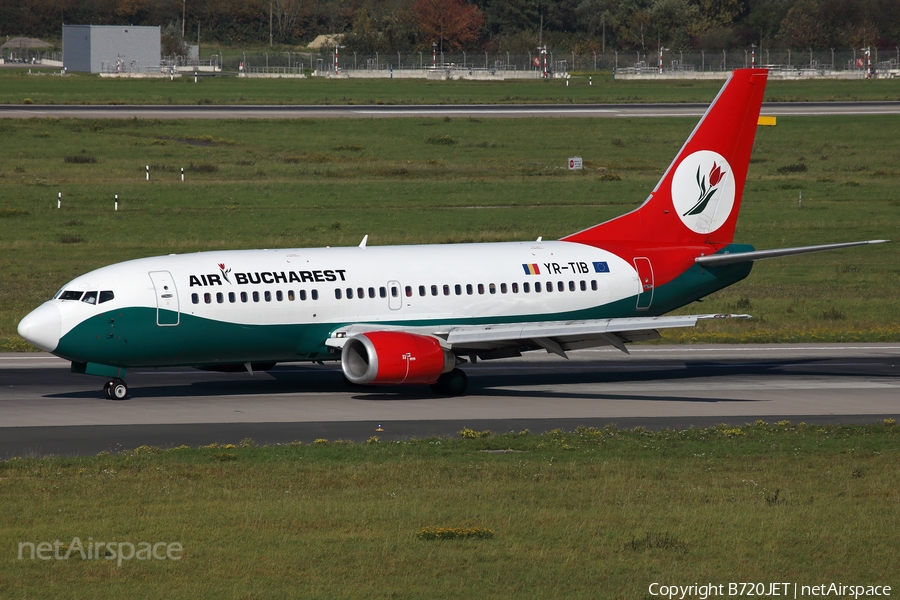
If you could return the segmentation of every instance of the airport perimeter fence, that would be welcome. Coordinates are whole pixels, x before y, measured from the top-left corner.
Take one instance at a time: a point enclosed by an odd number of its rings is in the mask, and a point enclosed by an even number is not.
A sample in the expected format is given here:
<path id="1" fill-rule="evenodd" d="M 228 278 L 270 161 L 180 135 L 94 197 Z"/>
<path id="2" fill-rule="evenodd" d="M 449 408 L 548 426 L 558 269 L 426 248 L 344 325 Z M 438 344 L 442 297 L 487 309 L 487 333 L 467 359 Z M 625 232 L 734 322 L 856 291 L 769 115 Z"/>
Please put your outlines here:
<path id="1" fill-rule="evenodd" d="M 900 46 L 890 49 L 871 49 L 869 56 L 862 49 L 803 50 L 756 48 L 733 50 L 682 52 L 663 49 L 661 62 L 664 74 L 716 73 L 754 66 L 798 74 L 821 75 L 854 72 L 863 78 L 870 66 L 874 76 L 900 75 Z M 491 75 L 541 76 L 544 66 L 543 57 L 537 52 L 526 55 L 507 52 L 490 52 L 432 53 L 427 52 L 363 54 L 340 49 L 337 59 L 337 72 L 362 72 L 424 71 L 436 68 Z M 183 72 L 193 69 L 242 73 L 330 75 L 335 72 L 335 55 L 332 50 L 230 54 L 212 53 L 200 60 L 177 56 L 164 57 L 159 64 L 141 64 L 135 61 L 104 61 L 102 71 L 108 73 L 154 73 Z M 551 74 L 598 72 L 647 75 L 658 74 L 660 69 L 660 52 L 620 51 L 581 53 L 548 49 L 546 56 L 547 71 Z M 17 49 L 3 56 L 6 62 L 41 64 L 45 61 L 62 61 L 61 51 L 21 51 Z"/>
<path id="2" fill-rule="evenodd" d="M 900 64 L 900 47 L 888 49 L 871 49 L 869 59 L 862 49 L 801 50 L 758 48 L 682 52 L 662 49 L 662 67 L 664 72 L 723 72 L 752 66 L 763 67 L 778 71 L 806 71 L 822 73 L 842 71 L 857 71 L 864 74 L 870 63 L 874 73 L 896 70 Z M 337 59 L 337 71 L 386 71 L 427 70 L 433 67 L 497 73 L 516 72 L 533 72 L 538 76 L 543 72 L 543 59 L 537 51 L 526 55 L 506 52 L 481 52 L 441 53 L 420 52 L 408 53 L 396 52 L 365 54 L 340 49 Z M 661 55 L 656 49 L 648 52 L 620 51 L 581 53 L 548 49 L 546 57 L 547 69 L 550 73 L 592 72 L 659 73 Z M 239 72 L 242 64 L 244 73 L 311 73 L 326 74 L 336 72 L 334 50 L 245 53 L 218 60 L 224 71 Z"/>
<path id="3" fill-rule="evenodd" d="M 1 57 L 5 63 L 14 64 L 42 64 L 46 61 L 53 61 L 60 62 L 63 54 L 59 51 L 40 51 L 29 49 L 11 48 L 13 49 L 5 49 Z"/>

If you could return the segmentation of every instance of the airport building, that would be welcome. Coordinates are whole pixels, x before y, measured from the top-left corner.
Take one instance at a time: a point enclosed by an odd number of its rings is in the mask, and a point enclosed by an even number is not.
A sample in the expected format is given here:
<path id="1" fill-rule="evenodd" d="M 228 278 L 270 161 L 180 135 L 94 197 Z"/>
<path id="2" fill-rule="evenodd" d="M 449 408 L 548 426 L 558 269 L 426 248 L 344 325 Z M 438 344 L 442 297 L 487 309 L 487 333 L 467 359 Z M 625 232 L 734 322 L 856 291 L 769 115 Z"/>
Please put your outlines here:
<path id="1" fill-rule="evenodd" d="M 158 71 L 161 58 L 161 32 L 159 26 L 108 26 L 86 25 L 63 25 L 63 63 L 66 70 L 95 73 L 142 73 Z"/>

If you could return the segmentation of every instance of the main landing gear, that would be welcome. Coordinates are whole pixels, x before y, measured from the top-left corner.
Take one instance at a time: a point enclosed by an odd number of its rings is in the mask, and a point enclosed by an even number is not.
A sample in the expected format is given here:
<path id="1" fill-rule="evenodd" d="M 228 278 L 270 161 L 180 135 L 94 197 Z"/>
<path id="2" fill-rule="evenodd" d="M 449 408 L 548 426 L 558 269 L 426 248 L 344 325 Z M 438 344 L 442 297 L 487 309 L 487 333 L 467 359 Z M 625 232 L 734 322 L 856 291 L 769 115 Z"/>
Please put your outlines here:
<path id="1" fill-rule="evenodd" d="M 436 383 L 431 385 L 432 391 L 439 395 L 459 396 L 464 395 L 467 387 L 467 376 L 463 370 L 457 368 L 449 372 L 441 374 Z"/>
<path id="2" fill-rule="evenodd" d="M 128 389 L 126 383 L 120 379 L 115 379 L 107 382 L 104 387 L 104 393 L 107 398 L 113 400 L 124 400 L 128 394 Z"/>

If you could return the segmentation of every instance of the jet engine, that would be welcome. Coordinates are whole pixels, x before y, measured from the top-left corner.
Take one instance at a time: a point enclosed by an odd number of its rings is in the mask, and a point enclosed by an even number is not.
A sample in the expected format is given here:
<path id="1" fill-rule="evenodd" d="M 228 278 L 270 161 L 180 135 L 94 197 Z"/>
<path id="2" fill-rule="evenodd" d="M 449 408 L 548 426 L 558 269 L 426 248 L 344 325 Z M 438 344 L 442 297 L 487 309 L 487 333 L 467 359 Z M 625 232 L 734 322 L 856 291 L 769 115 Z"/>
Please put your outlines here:
<path id="1" fill-rule="evenodd" d="M 457 363 L 455 355 L 441 346 L 439 341 L 433 337 L 394 331 L 373 331 L 356 335 L 348 338 L 342 349 L 341 358 L 342 369 L 345 376 L 351 383 L 367 385 L 434 384 L 442 374 L 452 371 Z"/>

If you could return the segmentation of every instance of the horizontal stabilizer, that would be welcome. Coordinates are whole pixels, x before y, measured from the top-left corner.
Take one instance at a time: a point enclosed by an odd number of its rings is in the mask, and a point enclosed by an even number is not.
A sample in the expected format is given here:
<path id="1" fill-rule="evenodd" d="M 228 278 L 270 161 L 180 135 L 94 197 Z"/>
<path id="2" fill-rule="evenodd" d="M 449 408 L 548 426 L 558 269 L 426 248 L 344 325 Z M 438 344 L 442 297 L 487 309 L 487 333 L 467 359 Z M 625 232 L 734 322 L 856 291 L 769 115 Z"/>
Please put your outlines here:
<path id="1" fill-rule="evenodd" d="M 808 253 L 888 242 L 890 240 L 870 240 L 865 241 L 787 248 L 746 252 L 742 253 L 727 253 L 704 256 L 696 258 L 695 262 L 703 266 L 722 266 L 755 261 L 764 259 Z"/>

